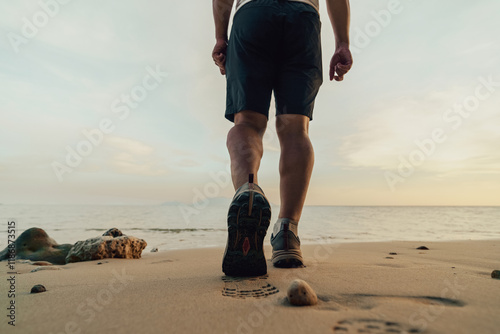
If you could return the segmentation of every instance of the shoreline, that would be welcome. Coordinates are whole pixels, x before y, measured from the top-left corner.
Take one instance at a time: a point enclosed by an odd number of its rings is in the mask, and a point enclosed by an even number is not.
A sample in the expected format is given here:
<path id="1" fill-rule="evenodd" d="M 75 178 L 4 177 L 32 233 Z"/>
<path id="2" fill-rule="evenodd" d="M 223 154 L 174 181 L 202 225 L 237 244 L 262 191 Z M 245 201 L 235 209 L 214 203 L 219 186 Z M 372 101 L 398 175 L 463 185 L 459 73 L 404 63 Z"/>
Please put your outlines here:
<path id="1" fill-rule="evenodd" d="M 16 221 L 18 235 L 28 228 L 37 227 L 44 229 L 58 244 L 74 243 L 101 235 L 106 230 L 113 227 L 119 228 L 124 234 L 145 240 L 148 244 L 146 251 L 154 247 L 161 250 L 172 249 L 185 249 L 215 246 L 225 247 L 227 236 L 227 208 L 210 206 L 198 211 L 198 216 L 184 217 L 177 207 L 128 207 L 121 209 L 107 206 L 84 208 L 58 206 L 54 208 L 31 208 L 27 207 L 7 208 L 5 214 Z M 500 239 L 500 226 L 497 222 L 500 212 L 497 208 L 406 207 L 364 207 L 348 208 L 328 207 L 305 207 L 299 228 L 302 244 L 308 244 L 328 242 L 340 243 L 389 241 L 394 240 L 425 240 L 442 241 L 443 237 L 457 240 Z M 0 231 L 0 239 L 6 241 L 7 234 Z M 142 221 L 138 226 L 137 221 Z"/>
<path id="2" fill-rule="evenodd" d="M 224 248 L 218 247 L 143 252 L 141 260 L 108 259 L 63 265 L 57 270 L 45 269 L 35 272 L 30 272 L 37 267 L 27 263 L 16 263 L 16 328 L 24 333 L 92 333 L 96 332 L 151 333 L 161 332 L 188 333 L 357 333 L 360 328 L 372 333 L 410 332 L 421 333 L 495 333 L 500 325 L 500 280 L 489 277 L 492 271 L 500 268 L 500 240 L 432 241 L 434 242 L 412 241 L 370 242 L 326 244 L 309 244 L 302 247 L 306 268 L 288 269 L 273 268 L 270 262 L 271 248 L 267 245 L 265 250 L 268 261 L 268 275 L 255 278 L 235 278 L 223 276 L 221 265 Z M 287 304 L 285 291 L 294 278 L 306 280 L 319 296 L 319 302 L 316 306 L 294 307 Z M 30 294 L 30 288 L 36 284 L 43 284 L 47 289 L 46 293 Z M 2 333 L 12 329 L 4 315 L 0 328 Z M 2 292 L 7 291 L 7 271 L 3 269 Z M 420 246 L 427 246 L 430 250 L 416 250 Z"/>

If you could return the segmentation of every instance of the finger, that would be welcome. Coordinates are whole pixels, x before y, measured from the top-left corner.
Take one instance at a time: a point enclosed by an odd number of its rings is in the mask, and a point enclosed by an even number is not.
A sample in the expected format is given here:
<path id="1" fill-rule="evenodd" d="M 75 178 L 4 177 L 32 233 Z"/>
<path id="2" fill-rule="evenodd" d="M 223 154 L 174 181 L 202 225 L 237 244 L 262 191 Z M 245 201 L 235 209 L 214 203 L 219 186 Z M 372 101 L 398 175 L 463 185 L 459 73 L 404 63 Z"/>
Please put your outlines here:
<path id="1" fill-rule="evenodd" d="M 213 57 L 215 61 L 220 61 L 224 59 L 225 58 L 223 54 L 221 53 L 217 53 L 219 54 L 215 54 Z"/>
<path id="2" fill-rule="evenodd" d="M 335 66 L 331 66 L 330 71 L 330 80 L 331 82 L 334 78 L 337 82 L 338 81 L 339 75 L 342 75 L 339 71 L 338 65 L 333 65 Z"/>
<path id="3" fill-rule="evenodd" d="M 220 54 L 214 58 L 215 65 L 219 67 L 221 71 L 221 75 L 223 70 L 225 73 L 225 64 L 226 58 L 225 60 L 225 56 L 226 55 Z"/>
<path id="4" fill-rule="evenodd" d="M 336 75 L 336 70 L 337 66 L 332 64 L 330 67 L 330 81 L 331 81 L 336 77 L 335 73 Z"/>
<path id="5" fill-rule="evenodd" d="M 343 80 L 344 79 L 343 77 L 345 73 L 344 71 L 340 69 L 340 64 L 337 64 L 335 67 L 335 72 L 338 74 L 334 77 L 335 79 L 335 80 L 339 82 Z"/>
<path id="6" fill-rule="evenodd" d="M 340 75 L 343 75 L 349 72 L 350 68 L 351 67 L 341 66 L 337 66 L 336 72 Z"/>
<path id="7" fill-rule="evenodd" d="M 212 54 L 213 57 L 216 58 L 224 57 L 225 55 L 225 53 L 216 51 L 215 50 Z"/>
<path id="8" fill-rule="evenodd" d="M 221 74 L 225 75 L 225 58 L 223 55 L 216 63 L 220 70 Z"/>
<path id="9" fill-rule="evenodd" d="M 349 70 L 340 69 L 342 68 L 337 68 L 337 70 L 336 71 L 339 76 L 344 76 L 348 71 Z"/>
<path id="10" fill-rule="evenodd" d="M 335 75 L 335 71 L 336 67 L 340 60 L 340 57 L 336 54 L 334 54 L 331 60 L 330 65 L 330 81 L 333 80 L 333 79 Z"/>
<path id="11" fill-rule="evenodd" d="M 337 71 L 338 75 L 343 76 L 347 73 L 348 73 L 351 67 L 350 65 L 346 65 L 338 64 L 336 68 L 336 73 Z"/>
<path id="12" fill-rule="evenodd" d="M 349 64 L 344 64 L 340 63 L 336 66 L 338 66 L 339 69 L 340 67 L 340 69 L 348 71 L 351 67 L 353 65 Z"/>

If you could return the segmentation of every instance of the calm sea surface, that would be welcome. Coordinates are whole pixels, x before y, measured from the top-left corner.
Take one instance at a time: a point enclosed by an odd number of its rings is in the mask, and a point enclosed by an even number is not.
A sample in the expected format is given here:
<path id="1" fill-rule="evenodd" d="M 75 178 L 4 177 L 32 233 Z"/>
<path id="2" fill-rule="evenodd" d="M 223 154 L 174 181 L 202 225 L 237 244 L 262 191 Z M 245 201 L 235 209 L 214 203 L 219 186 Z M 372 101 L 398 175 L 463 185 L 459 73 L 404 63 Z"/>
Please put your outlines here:
<path id="1" fill-rule="evenodd" d="M 6 246 L 7 224 L 8 220 L 16 220 L 17 236 L 28 228 L 35 227 L 43 228 L 49 235 L 59 243 L 71 243 L 100 235 L 110 227 L 117 227 L 125 234 L 142 238 L 148 242 L 147 252 L 153 247 L 157 247 L 161 250 L 221 246 L 225 246 L 227 205 L 212 205 L 198 209 L 184 205 L 144 206 L 69 206 L 47 205 L 0 205 L 0 218 L 3 225 L 0 229 L 0 250 Z M 299 228 L 299 234 L 303 244 L 323 242 L 332 243 L 403 240 L 430 241 L 500 239 L 500 207 L 385 207 L 381 206 L 365 207 L 341 206 L 309 206 L 304 208 Z M 273 224 L 277 215 L 278 207 L 273 207 Z M 266 238 L 270 236 L 271 227 Z"/>

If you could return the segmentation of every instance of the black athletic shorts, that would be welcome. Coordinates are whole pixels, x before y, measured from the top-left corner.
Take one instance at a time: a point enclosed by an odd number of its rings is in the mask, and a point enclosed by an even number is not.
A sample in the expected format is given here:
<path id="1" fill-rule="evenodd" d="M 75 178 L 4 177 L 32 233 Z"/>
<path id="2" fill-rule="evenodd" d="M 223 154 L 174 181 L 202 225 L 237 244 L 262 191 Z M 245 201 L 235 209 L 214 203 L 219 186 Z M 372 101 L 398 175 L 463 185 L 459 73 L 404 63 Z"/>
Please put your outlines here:
<path id="1" fill-rule="evenodd" d="M 322 82 L 322 64 L 320 34 L 321 25 L 317 11 L 310 5 L 295 1 L 273 0 L 253 0 L 241 7 L 235 14 L 227 50 L 226 63 L 227 96 L 225 118 L 234 122 L 234 114 L 244 110 L 251 110 L 262 114 L 269 118 L 269 111 L 271 95 L 274 90 L 276 106 L 276 115 L 285 114 L 302 114 L 312 119 L 314 101 Z"/>

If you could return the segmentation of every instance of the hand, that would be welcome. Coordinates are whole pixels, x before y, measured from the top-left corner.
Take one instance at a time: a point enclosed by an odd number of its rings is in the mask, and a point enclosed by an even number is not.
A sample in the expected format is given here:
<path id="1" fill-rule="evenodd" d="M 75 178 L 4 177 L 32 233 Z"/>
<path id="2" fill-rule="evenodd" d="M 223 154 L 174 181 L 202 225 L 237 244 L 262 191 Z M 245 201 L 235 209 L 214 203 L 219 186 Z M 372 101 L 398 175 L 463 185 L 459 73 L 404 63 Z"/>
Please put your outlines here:
<path id="1" fill-rule="evenodd" d="M 226 57 L 227 45 L 227 41 L 223 40 L 217 40 L 217 41 L 212 53 L 212 57 L 215 63 L 215 65 L 219 67 L 221 75 L 225 75 L 225 67 Z"/>
<path id="2" fill-rule="evenodd" d="M 337 81 L 342 81 L 345 74 L 349 71 L 352 66 L 353 61 L 351 53 L 348 46 L 340 44 L 342 45 L 337 46 L 336 50 L 331 60 L 330 65 L 330 81 L 334 79 Z"/>

